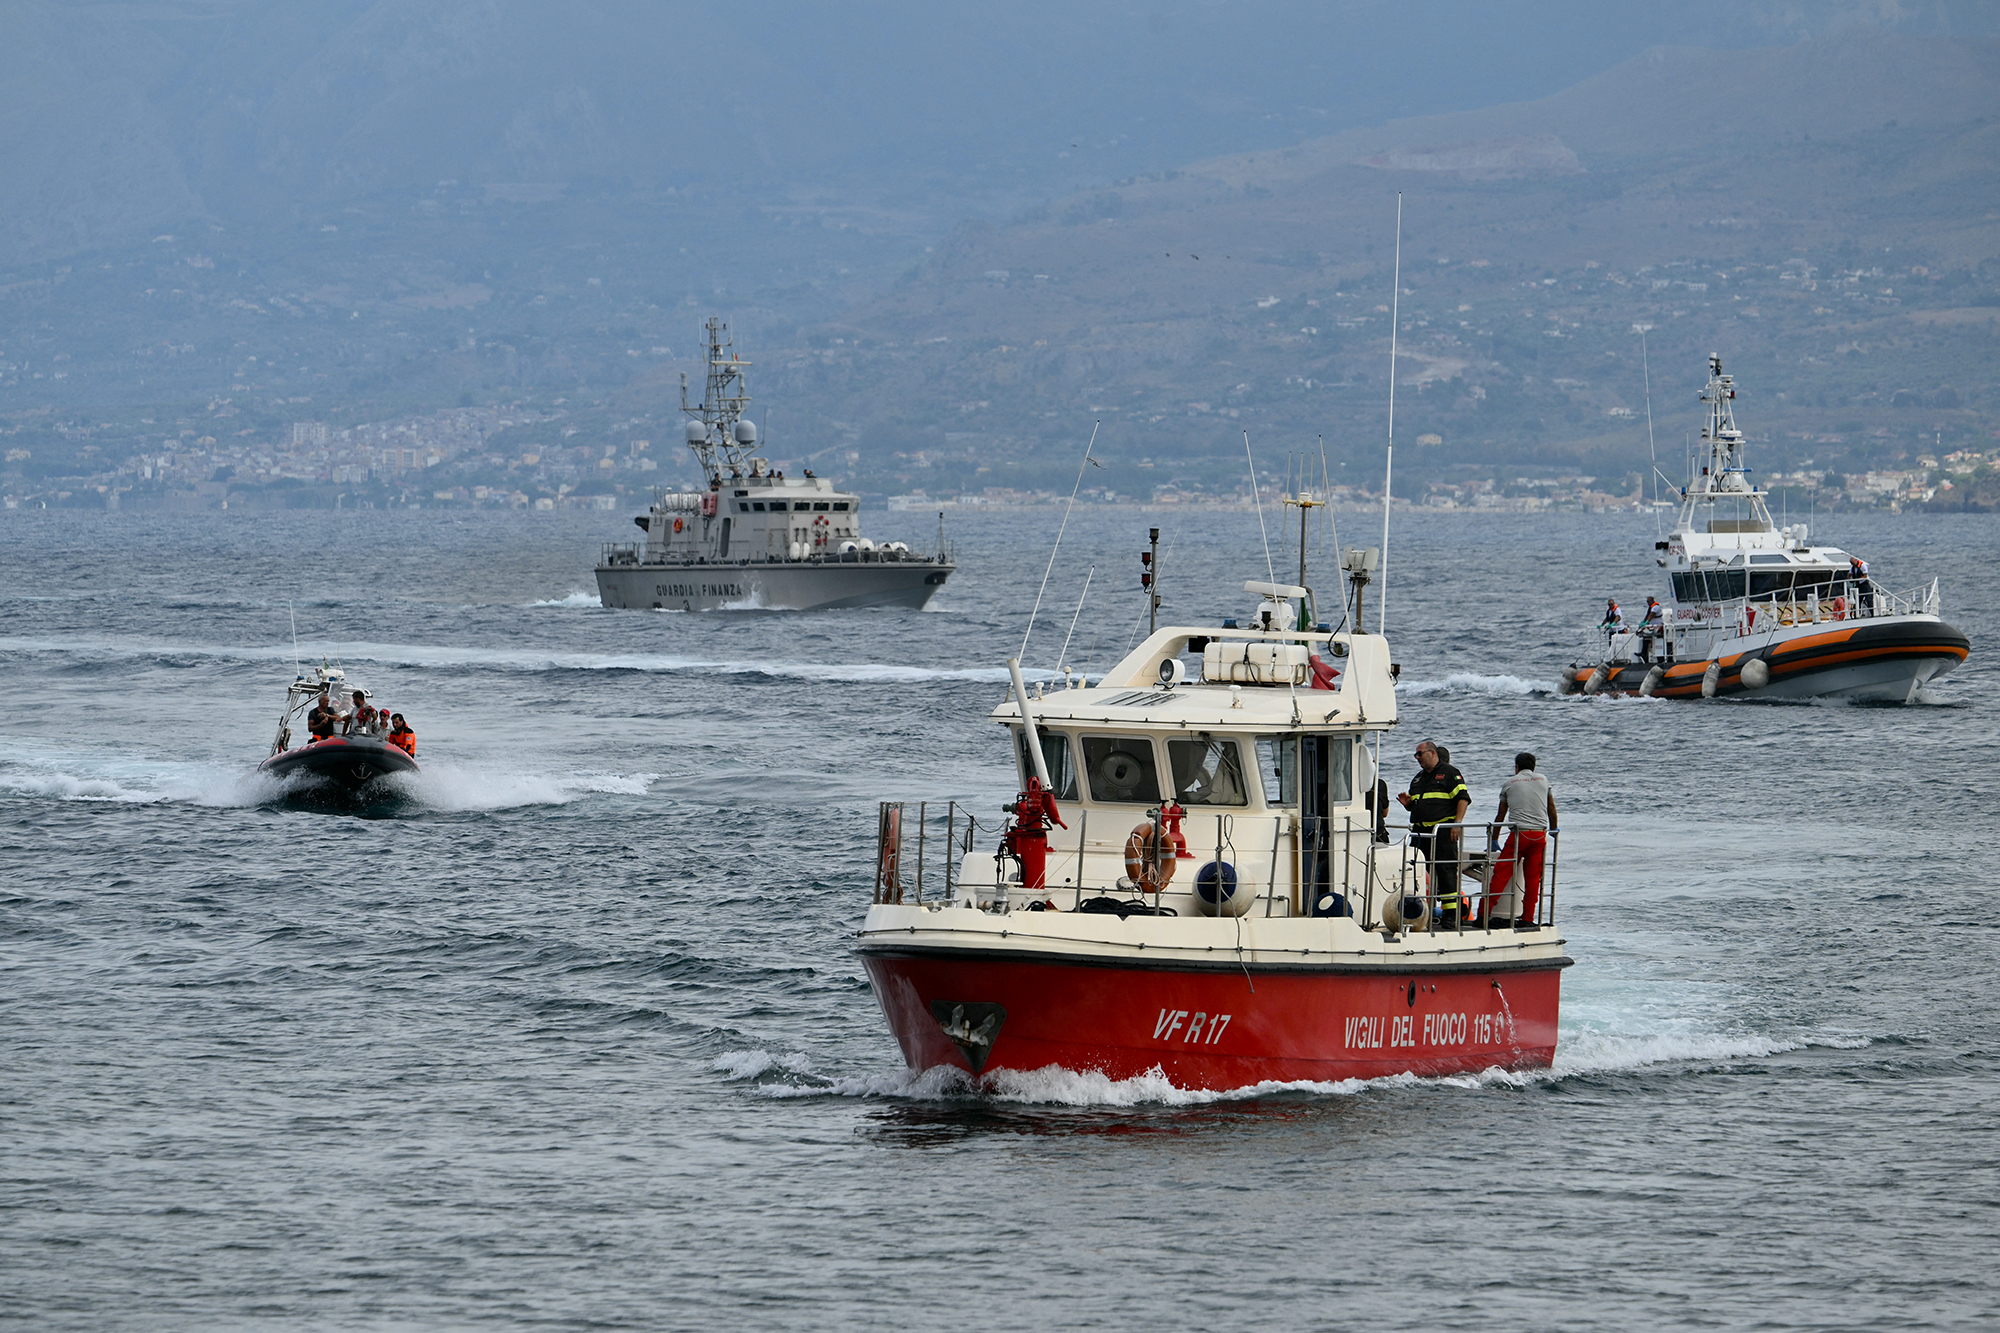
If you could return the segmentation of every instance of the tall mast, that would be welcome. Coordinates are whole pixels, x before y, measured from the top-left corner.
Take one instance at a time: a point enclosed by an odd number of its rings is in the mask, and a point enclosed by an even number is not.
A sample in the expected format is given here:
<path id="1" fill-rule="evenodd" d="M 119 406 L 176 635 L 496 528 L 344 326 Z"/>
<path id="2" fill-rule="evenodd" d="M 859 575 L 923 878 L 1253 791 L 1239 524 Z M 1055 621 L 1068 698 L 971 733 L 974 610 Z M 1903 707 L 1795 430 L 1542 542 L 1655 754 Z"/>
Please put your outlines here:
<path id="1" fill-rule="evenodd" d="M 697 405 L 689 404 L 687 374 L 683 372 L 681 382 L 681 410 L 692 418 L 688 424 L 687 443 L 701 464 L 704 474 L 712 483 L 721 480 L 724 469 L 739 476 L 756 440 L 754 425 L 740 420 L 751 400 L 742 371 L 752 364 L 736 355 L 725 323 L 712 316 L 705 325 L 706 381 L 702 401 Z"/>
<path id="2" fill-rule="evenodd" d="M 1379 579 L 1382 585 L 1378 593 L 1378 633 L 1386 634 L 1386 601 L 1390 514 L 1392 500 L 1393 442 L 1400 285 L 1400 227 L 1402 208 L 1402 193 L 1398 191 L 1397 203 L 1394 262 L 1392 273 L 1391 338 L 1389 377 L 1388 432 L 1385 462 L 1383 533 Z M 1357 631 L 1363 628 L 1357 623 Z"/>
<path id="3" fill-rule="evenodd" d="M 1324 506 L 1328 502 L 1323 498 L 1316 497 L 1313 491 L 1303 484 L 1306 478 L 1302 465 L 1297 493 L 1283 496 L 1283 504 L 1298 508 L 1300 515 L 1300 539 L 1298 569 L 1298 586 L 1308 589 L 1307 576 L 1307 551 L 1309 512 L 1312 508 Z"/>
<path id="4" fill-rule="evenodd" d="M 1752 518 L 1768 529 L 1774 529 L 1763 494 L 1749 478 L 1742 434 L 1733 421 L 1733 404 L 1736 394 L 1732 376 L 1724 373 L 1720 354 L 1711 354 L 1708 365 L 1709 379 L 1699 397 L 1708 405 L 1708 418 L 1701 435 L 1703 466 L 1685 495 L 1684 520 L 1691 520 L 1694 507 L 1699 504 L 1713 505 L 1720 499 L 1747 501 Z M 1745 531 L 1737 527 L 1727 531 Z"/>

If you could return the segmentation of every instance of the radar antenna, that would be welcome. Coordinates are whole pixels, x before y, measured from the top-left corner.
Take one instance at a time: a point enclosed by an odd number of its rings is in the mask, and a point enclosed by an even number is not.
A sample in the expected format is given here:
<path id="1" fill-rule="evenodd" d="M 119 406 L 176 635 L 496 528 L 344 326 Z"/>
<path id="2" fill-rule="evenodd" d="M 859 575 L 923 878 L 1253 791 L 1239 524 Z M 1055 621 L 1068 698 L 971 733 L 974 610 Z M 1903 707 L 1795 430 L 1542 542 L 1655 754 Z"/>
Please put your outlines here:
<path id="1" fill-rule="evenodd" d="M 751 399 L 742 373 L 750 363 L 736 355 L 726 324 L 712 316 L 705 325 L 706 381 L 702 401 L 697 405 L 689 404 L 687 375 L 683 371 L 681 386 L 681 410 L 692 418 L 687 425 L 687 445 L 696 454 L 706 478 L 713 484 L 721 481 L 725 473 L 740 478 L 758 437 L 754 424 L 742 418 Z"/>
<path id="2" fill-rule="evenodd" d="M 1732 491 L 1746 489 L 1741 479 L 1745 470 L 1742 450 L 1743 438 L 1733 421 L 1733 402 L 1736 393 L 1732 376 L 1724 374 L 1720 354 L 1711 354 L 1709 361 L 1709 380 L 1700 396 L 1709 406 L 1709 416 L 1702 435 L 1708 456 L 1708 471 L 1711 489 Z"/>

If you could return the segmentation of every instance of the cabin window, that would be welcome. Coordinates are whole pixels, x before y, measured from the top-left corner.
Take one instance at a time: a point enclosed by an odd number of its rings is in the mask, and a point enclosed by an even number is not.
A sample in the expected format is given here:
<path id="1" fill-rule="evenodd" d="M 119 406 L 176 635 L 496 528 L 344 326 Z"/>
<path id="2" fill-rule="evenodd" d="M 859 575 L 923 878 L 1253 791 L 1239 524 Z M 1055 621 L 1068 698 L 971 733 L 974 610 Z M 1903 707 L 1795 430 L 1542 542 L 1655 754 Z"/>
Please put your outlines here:
<path id="1" fill-rule="evenodd" d="M 848 510 L 850 506 L 848 502 L 832 502 L 832 509 L 837 512 L 843 512 Z"/>
<path id="2" fill-rule="evenodd" d="M 1256 742 L 1259 772 L 1261 777 L 1267 806 L 1295 807 L 1298 803 L 1298 748 L 1296 739 L 1288 737 L 1259 737 Z"/>
<path id="3" fill-rule="evenodd" d="M 796 512 L 807 512 L 811 510 L 812 506 L 811 502 L 805 501 L 798 501 L 793 503 L 793 510 Z"/>
<path id="4" fill-rule="evenodd" d="M 1835 571 L 1824 569 L 1798 569 L 1798 570 L 1753 573 L 1750 577 L 1751 597 L 1788 593 L 1795 597 L 1809 595 L 1834 581 Z"/>
<path id="5" fill-rule="evenodd" d="M 1300 741 L 1292 737 L 1259 737 L 1256 742 L 1259 770 L 1267 807 L 1298 807 L 1300 803 L 1299 771 Z M 1322 810 L 1354 801 L 1354 744 L 1350 736 L 1318 735 L 1311 736 L 1315 784 L 1323 779 L 1319 769 L 1323 763 L 1324 799 L 1315 796 L 1311 807 Z"/>
<path id="6" fill-rule="evenodd" d="M 739 502 L 738 508 L 740 513 L 746 513 L 750 512 L 750 505 L 746 502 Z"/>
<path id="7" fill-rule="evenodd" d="M 1167 746 L 1177 799 L 1185 805 L 1226 806 L 1245 806 L 1248 800 L 1237 742 L 1231 739 L 1199 738 L 1188 740 L 1168 740 Z"/>
<path id="8" fill-rule="evenodd" d="M 1052 792 L 1058 800 L 1077 800 L 1077 777 L 1068 736 L 1037 727 Z M 1027 749 L 1024 729 L 1016 725 L 1013 730 L 1024 790 L 1027 778 L 1035 771 Z"/>
<path id="9" fill-rule="evenodd" d="M 1745 576 L 1744 570 L 1712 570 L 1673 574 L 1672 579 L 1675 600 L 1684 604 L 1714 603 L 1745 597 Z"/>
<path id="10" fill-rule="evenodd" d="M 1153 747 L 1149 738 L 1139 737 L 1084 736 L 1081 740 L 1092 798 L 1101 802 L 1155 804 L 1160 799 Z"/>
<path id="11" fill-rule="evenodd" d="M 1347 737 L 1323 737 L 1321 741 L 1327 752 L 1327 773 L 1328 805 L 1335 806 L 1351 803 L 1354 798 L 1353 762 L 1353 742 Z"/>
<path id="12" fill-rule="evenodd" d="M 814 512 L 826 512 L 829 508 L 829 503 L 822 501 L 813 503 L 811 507 Z"/>
<path id="13" fill-rule="evenodd" d="M 754 502 L 751 507 L 756 512 L 766 512 L 766 506 L 764 502 Z"/>

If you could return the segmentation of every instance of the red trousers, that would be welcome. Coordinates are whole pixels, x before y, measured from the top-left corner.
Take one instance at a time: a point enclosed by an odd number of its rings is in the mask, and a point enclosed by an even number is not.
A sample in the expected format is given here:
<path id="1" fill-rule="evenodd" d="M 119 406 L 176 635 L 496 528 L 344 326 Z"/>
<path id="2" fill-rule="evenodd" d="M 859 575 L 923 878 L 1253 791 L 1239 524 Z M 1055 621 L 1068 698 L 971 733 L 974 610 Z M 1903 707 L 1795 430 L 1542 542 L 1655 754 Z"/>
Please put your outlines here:
<path id="1" fill-rule="evenodd" d="M 1510 884 L 1517 862 L 1522 876 L 1523 894 L 1516 920 L 1534 922 L 1539 901 L 1546 845 L 1546 835 L 1544 831 L 1513 829 L 1489 880 L 1489 890 L 1494 893 L 1504 893 Z"/>

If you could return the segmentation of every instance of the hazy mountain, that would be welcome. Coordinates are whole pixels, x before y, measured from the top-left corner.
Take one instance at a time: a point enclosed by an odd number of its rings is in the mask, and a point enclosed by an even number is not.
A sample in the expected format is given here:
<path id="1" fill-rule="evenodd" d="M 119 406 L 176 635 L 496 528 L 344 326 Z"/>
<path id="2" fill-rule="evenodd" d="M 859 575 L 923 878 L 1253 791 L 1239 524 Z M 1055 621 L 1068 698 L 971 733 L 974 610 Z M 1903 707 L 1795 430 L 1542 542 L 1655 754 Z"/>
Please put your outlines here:
<path id="1" fill-rule="evenodd" d="M 1078 196 L 1006 228 L 965 228 L 887 295 L 820 332 L 820 349 L 797 359 L 789 391 L 925 460 L 897 477 L 916 485 L 928 469 L 956 476 L 1047 443 L 1070 449 L 1089 420 L 1106 416 L 1114 450 L 1179 462 L 1177 474 L 1206 482 L 1234 467 L 1246 425 L 1296 449 L 1325 433 L 1336 454 L 1377 455 L 1386 430 L 1389 278 L 1397 191 L 1404 192 L 1401 430 L 1440 439 L 1423 466 L 1510 461 L 1630 469 L 1646 440 L 1624 413 L 1642 410 L 1645 378 L 1634 324 L 1649 323 L 1660 423 L 1679 439 L 1708 350 L 1728 353 L 1757 409 L 1744 415 L 1759 436 L 1796 437 L 1764 461 L 1909 446 L 1915 435 L 1982 436 L 1996 399 L 1993 355 L 2000 308 L 2000 43 L 1853 32 L 1784 48 L 1738 52 L 1663 47 L 1545 100 L 1398 122 L 1272 151 L 1214 159 Z"/>
<path id="2" fill-rule="evenodd" d="M 991 205 L 1413 114 L 1475 108 L 1554 92 L 1658 42 L 1751 47 L 1868 18 L 1917 30 L 1992 30 L 1990 5 L 1685 4 L 1666 9 L 1563 3 L 1216 2 L 806 5 L 749 0 L 724 6 L 615 0 L 555 5 L 542 0 L 168 0 L 66 4 L 9 0 L 0 22 L 0 264 L 50 257 L 205 220 L 235 229 L 445 180 L 653 189 L 728 186 L 768 193 L 832 187 L 852 201 L 949 220 Z"/>
<path id="3" fill-rule="evenodd" d="M 759 363 L 753 386 L 799 450 L 835 450 L 875 486 L 975 484 L 1003 453 L 1022 477 L 1059 472 L 1092 418 L 1107 417 L 1105 448 L 1177 476 L 1221 483 L 1216 441 L 1245 424 L 1367 455 L 1382 432 L 1393 196 L 1405 191 L 1405 384 L 1398 425 L 1439 438 L 1425 465 L 1632 466 L 1635 364 L 1631 325 L 1654 322 L 1655 367 L 1684 380 L 1711 346 L 1765 361 L 1745 381 L 1791 397 L 1758 424 L 1818 453 L 1887 450 L 1918 427 L 1909 404 L 1956 404 L 1923 428 L 1977 433 L 1995 364 L 1983 312 L 1995 289 L 1994 5 L 1695 1 L 1679 6 L 1231 3 L 844 6 L 245 0 L 0 3 L 0 428 L 47 461 L 87 434 L 106 452 L 228 412 L 232 435 L 275 432 L 302 415 L 344 422 L 475 402 L 558 399 L 584 436 L 675 417 L 676 382 L 703 314 L 725 315 Z"/>

